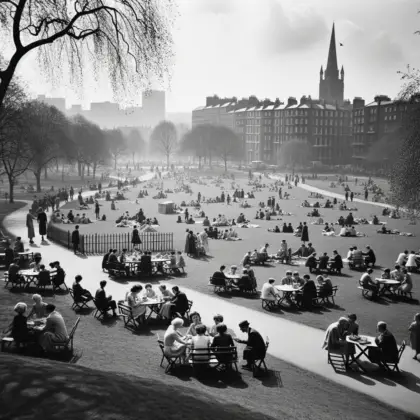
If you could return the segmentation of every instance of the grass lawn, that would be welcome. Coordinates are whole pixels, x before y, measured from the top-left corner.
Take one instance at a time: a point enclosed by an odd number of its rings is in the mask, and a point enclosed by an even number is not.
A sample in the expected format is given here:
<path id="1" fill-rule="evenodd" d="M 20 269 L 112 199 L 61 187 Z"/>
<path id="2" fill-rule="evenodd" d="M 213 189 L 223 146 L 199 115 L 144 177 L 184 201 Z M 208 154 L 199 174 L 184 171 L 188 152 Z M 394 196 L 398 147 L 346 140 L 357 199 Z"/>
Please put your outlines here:
<path id="1" fill-rule="evenodd" d="M 166 419 L 170 418 L 187 420 L 216 418 L 223 419 L 253 419 L 346 420 L 366 419 L 399 420 L 414 418 L 363 395 L 269 356 L 266 361 L 271 374 L 264 378 L 253 378 L 250 372 L 242 371 L 242 375 L 195 379 L 189 370 L 178 370 L 175 375 L 164 375 L 164 369 L 159 367 L 161 355 L 156 342 L 156 333 L 163 334 L 163 327 L 155 324 L 137 334 L 123 328 L 123 321 L 112 319 L 100 322 L 89 313 L 81 314 L 81 322 L 75 338 L 75 352 L 77 365 L 34 359 L 24 356 L 2 354 L 0 358 L 0 394 L 1 418 L 5 420 L 29 419 L 114 419 Z M 13 293 L 0 287 L 0 323 L 2 327 L 9 324 L 13 315 L 13 307 L 18 300 L 31 304 L 31 293 Z M 70 309 L 70 297 L 66 295 L 51 296 L 46 293 L 45 301 L 55 303 L 64 317 L 69 329 L 78 316 Z M 409 381 L 405 375 L 397 381 Z"/>
<path id="2" fill-rule="evenodd" d="M 9 214 L 13 212 L 18 210 L 26 205 L 26 203 L 21 201 L 15 201 L 14 203 L 10 203 L 3 199 L 0 199 L 0 229 L 4 234 L 8 236 L 13 237 L 10 232 L 6 229 L 5 228 L 3 224 L 3 219 Z"/>
<path id="3" fill-rule="evenodd" d="M 270 244 L 269 252 L 276 252 L 282 239 L 286 239 L 293 250 L 300 245 L 300 239 L 290 234 L 277 234 L 268 232 L 267 229 L 288 222 L 295 226 L 301 221 L 309 222 L 309 237 L 318 253 L 328 252 L 330 256 L 335 248 L 345 257 L 351 244 L 363 249 L 368 243 L 376 253 L 378 266 L 373 275 L 379 277 L 381 273 L 381 267 L 392 267 L 399 252 L 405 249 L 418 249 L 418 238 L 376 234 L 377 227 L 370 225 L 357 225 L 357 230 L 365 233 L 367 237 L 353 238 L 325 237 L 321 235 L 322 226 L 310 225 L 311 219 L 306 216 L 308 210 L 299 206 L 306 197 L 311 203 L 316 200 L 308 198 L 308 193 L 300 188 L 294 188 L 289 191 L 294 199 L 280 201 L 280 205 L 283 210 L 294 214 L 277 221 L 254 220 L 258 203 L 275 194 L 265 189 L 261 192 L 257 192 L 255 200 L 248 200 L 252 207 L 248 209 L 240 209 L 238 205 L 214 204 L 203 205 L 203 210 L 211 218 L 224 213 L 229 219 L 236 218 L 241 211 L 254 223 L 260 224 L 260 228 L 237 229 L 242 241 L 232 242 L 217 240 L 210 240 L 210 257 L 200 260 L 187 258 L 187 276 L 169 281 L 182 286 L 186 286 L 201 292 L 214 294 L 207 286 L 209 276 L 223 264 L 227 266 L 239 264 L 246 251 L 261 247 L 266 242 Z M 333 276 L 332 280 L 339 288 L 336 300 L 337 307 L 327 308 L 313 312 L 304 312 L 284 310 L 273 314 L 317 328 L 324 329 L 332 322 L 347 313 L 357 313 L 363 332 L 370 335 L 375 335 L 377 321 L 382 320 L 387 322 L 399 341 L 407 338 L 407 328 L 415 313 L 419 311 L 418 303 L 401 302 L 384 299 L 378 302 L 372 302 L 363 298 L 357 287 L 361 272 L 351 271 L 346 266 L 342 276 Z M 147 217 L 157 216 L 161 232 L 174 232 L 175 248 L 183 250 L 186 227 L 198 232 L 202 230 L 201 224 L 189 225 L 175 223 L 177 216 L 157 214 L 158 201 L 151 198 L 156 192 L 155 188 L 149 190 L 149 197 L 139 200 L 139 206 L 134 203 L 139 189 L 144 189 L 144 184 L 141 185 L 127 194 L 128 200 L 117 202 L 118 211 L 111 211 L 109 202 L 102 201 L 101 212 L 107 214 L 107 221 L 81 226 L 81 233 L 130 233 L 131 229 L 115 227 L 115 219 L 125 211 L 134 214 L 142 207 Z M 359 209 L 354 212 L 355 217 L 364 217 L 369 218 L 374 214 L 378 215 L 380 220 L 386 220 L 388 228 L 412 232 L 418 237 L 420 233 L 419 225 L 410 225 L 408 220 L 397 220 L 381 217 L 381 208 L 365 203 L 353 203 Z M 208 182 L 208 185 L 192 184 L 193 196 L 182 193 L 170 194 L 168 198 L 180 204 L 182 200 L 188 201 L 196 198 L 198 192 L 207 197 L 214 197 L 221 194 L 221 189 Z M 277 264 L 254 268 L 260 286 L 270 277 L 280 280 L 290 267 Z M 261 311 L 260 299 L 236 295 L 219 297 Z M 335 209 L 320 209 L 325 222 L 336 221 L 340 215 L 346 216 L 349 212 L 341 212 Z M 242 179 L 237 174 L 237 182 L 248 192 L 246 175 L 242 174 Z M 413 274 L 415 296 L 418 289 L 419 275 Z M 174 181 L 164 180 L 164 188 L 174 189 Z M 76 203 L 72 202 L 62 207 L 65 213 L 71 208 L 75 209 Z M 302 275 L 308 271 L 304 266 L 294 266 L 292 270 L 299 270 Z M 224 181 L 225 190 L 230 190 L 230 182 Z M 73 229 L 68 225 L 56 225 L 63 229 Z M 93 218 L 93 208 L 86 212 Z"/>

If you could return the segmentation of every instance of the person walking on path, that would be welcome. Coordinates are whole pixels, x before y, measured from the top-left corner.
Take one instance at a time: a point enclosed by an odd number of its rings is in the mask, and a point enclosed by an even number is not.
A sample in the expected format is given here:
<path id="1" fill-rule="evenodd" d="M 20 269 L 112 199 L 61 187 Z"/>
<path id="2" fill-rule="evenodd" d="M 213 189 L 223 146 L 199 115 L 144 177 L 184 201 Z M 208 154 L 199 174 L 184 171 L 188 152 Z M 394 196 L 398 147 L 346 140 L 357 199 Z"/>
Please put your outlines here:
<path id="1" fill-rule="evenodd" d="M 46 236 L 47 232 L 47 215 L 43 209 L 41 208 L 39 208 L 38 214 L 37 218 L 39 226 L 39 234 L 42 238 L 42 243 L 44 240 L 44 236 Z"/>
<path id="2" fill-rule="evenodd" d="M 306 223 L 307 222 L 303 222 L 303 226 L 302 231 L 301 240 L 303 243 L 308 242 L 309 242 L 309 238 L 308 227 Z"/>
<path id="3" fill-rule="evenodd" d="M 72 233 L 72 241 L 74 253 L 76 255 L 79 248 L 80 241 L 79 226 L 78 224 L 77 226 L 76 224 L 75 229 Z"/>
<path id="4" fill-rule="evenodd" d="M 348 201 L 349 195 L 347 190 L 346 189 L 345 196 L 345 201 Z"/>
<path id="5" fill-rule="evenodd" d="M 354 198 L 354 194 L 352 191 L 350 194 L 350 199 L 352 203 Z"/>
<path id="6" fill-rule="evenodd" d="M 96 220 L 99 220 L 100 218 L 100 206 L 97 200 L 95 200 L 95 212 Z"/>
<path id="7" fill-rule="evenodd" d="M 137 228 L 137 226 L 134 226 L 132 233 L 132 237 L 131 242 L 134 249 L 139 245 L 142 243 L 141 238 L 140 240 L 139 232 Z"/>
<path id="8" fill-rule="evenodd" d="M 34 228 L 33 221 L 35 218 L 32 214 L 31 209 L 28 209 L 28 213 L 26 217 L 26 225 L 28 232 L 28 236 L 30 244 L 32 244 L 34 243 L 33 239 L 35 236 L 35 232 Z"/>
<path id="9" fill-rule="evenodd" d="M 366 187 L 365 189 L 364 196 L 365 200 L 368 200 L 368 191 Z"/>

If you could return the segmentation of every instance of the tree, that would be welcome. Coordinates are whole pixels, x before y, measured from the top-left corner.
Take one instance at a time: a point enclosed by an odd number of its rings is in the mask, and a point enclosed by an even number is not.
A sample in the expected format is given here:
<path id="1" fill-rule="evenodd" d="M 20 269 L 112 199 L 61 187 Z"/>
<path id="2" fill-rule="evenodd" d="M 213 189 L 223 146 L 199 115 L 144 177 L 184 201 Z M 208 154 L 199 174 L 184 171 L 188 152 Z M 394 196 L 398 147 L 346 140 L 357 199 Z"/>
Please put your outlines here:
<path id="1" fill-rule="evenodd" d="M 229 159 L 236 158 L 242 158 L 244 153 L 241 140 L 234 131 L 227 127 L 223 126 L 213 126 L 211 133 L 211 143 L 213 143 L 215 148 L 216 154 L 220 156 L 224 162 L 225 172 L 227 172 L 227 163 Z"/>
<path id="2" fill-rule="evenodd" d="M 118 169 L 117 168 L 117 163 L 120 156 L 126 151 L 127 147 L 126 140 L 121 131 L 117 129 L 113 129 L 111 130 L 106 130 L 105 133 L 109 147 L 110 154 L 114 162 L 114 170 Z"/>
<path id="3" fill-rule="evenodd" d="M 43 170 L 46 171 L 51 164 L 59 158 L 60 152 L 67 140 L 67 136 L 66 132 L 67 122 L 66 118 L 63 113 L 53 106 L 48 105 L 38 101 L 30 101 L 21 109 L 25 116 L 27 131 L 26 138 L 28 151 L 31 155 L 31 163 L 30 167 L 36 179 L 36 191 L 41 193 L 41 175 Z"/>
<path id="4" fill-rule="evenodd" d="M 135 157 L 136 153 L 141 153 L 145 151 L 145 141 L 142 135 L 139 130 L 135 129 L 134 129 L 129 132 L 129 133 L 126 138 L 127 148 L 130 152 L 132 156 L 133 165 L 135 165 Z"/>
<path id="5" fill-rule="evenodd" d="M 381 138 L 371 146 L 367 154 L 366 159 L 368 162 L 377 163 L 387 164 L 393 161 L 399 154 L 404 138 L 406 134 L 404 129 L 405 128 L 401 127 L 396 130 L 390 133 L 388 133 Z"/>
<path id="6" fill-rule="evenodd" d="M 183 135 L 180 145 L 180 153 L 189 152 L 194 153 L 199 160 L 199 169 L 201 169 L 201 162 L 202 158 L 208 156 L 209 152 L 209 146 L 212 128 L 213 126 L 209 124 L 202 124 L 194 127 Z"/>
<path id="7" fill-rule="evenodd" d="M 53 73 L 60 63 L 67 62 L 73 75 L 82 75 L 82 65 L 85 55 L 89 61 L 105 66 L 113 83 L 114 90 L 125 85 L 127 81 L 133 82 L 153 74 L 160 78 L 165 74 L 172 42 L 169 30 L 168 12 L 171 4 L 171 0 L 72 0 L 64 1 L 42 0 L 0 0 L 0 28 L 2 44 L 12 47 L 11 55 L 0 68 L 0 107 L 3 102 L 18 65 L 27 54 L 35 50 L 40 53 L 43 65 Z"/>
<path id="8" fill-rule="evenodd" d="M 169 169 L 169 163 L 171 155 L 173 154 L 177 145 L 177 131 L 175 126 L 172 122 L 168 121 L 162 121 L 155 127 L 151 135 L 151 145 L 153 149 L 157 150 L 161 153 L 166 157 L 167 166 Z"/>
<path id="9" fill-rule="evenodd" d="M 297 164 L 306 165 L 310 163 L 313 154 L 312 150 L 312 146 L 306 141 L 297 139 L 293 139 L 282 144 L 279 151 L 279 159 L 281 164 L 284 165 L 291 163 L 293 172 L 294 174 L 295 165 Z"/>

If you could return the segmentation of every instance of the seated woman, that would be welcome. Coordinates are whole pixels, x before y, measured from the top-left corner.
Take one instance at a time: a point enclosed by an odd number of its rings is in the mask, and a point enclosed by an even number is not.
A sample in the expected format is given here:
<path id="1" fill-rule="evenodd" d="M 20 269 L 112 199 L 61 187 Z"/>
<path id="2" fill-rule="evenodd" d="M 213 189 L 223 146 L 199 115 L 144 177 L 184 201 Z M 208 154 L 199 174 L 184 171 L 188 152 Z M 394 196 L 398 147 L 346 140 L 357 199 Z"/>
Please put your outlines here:
<path id="1" fill-rule="evenodd" d="M 202 361 L 209 361 L 209 354 L 203 351 L 209 349 L 212 342 L 212 337 L 206 334 L 207 330 L 206 326 L 201 324 L 196 327 L 196 335 L 192 339 L 192 353 L 196 353 L 194 359 Z"/>
<path id="2" fill-rule="evenodd" d="M 333 291 L 333 288 L 331 280 L 320 275 L 316 279 L 319 286 L 318 293 L 318 297 L 323 298 L 327 297 L 331 295 Z"/>
<path id="3" fill-rule="evenodd" d="M 296 294 L 296 301 L 300 307 L 307 310 L 311 310 L 313 306 L 313 299 L 317 297 L 317 290 L 314 281 L 309 279 L 309 275 L 304 275 L 305 282 L 301 290 L 301 293 Z"/>
<path id="4" fill-rule="evenodd" d="M 157 299 L 157 295 L 155 291 L 153 289 L 152 285 L 149 283 L 145 285 L 145 291 L 144 296 L 148 299 Z"/>
<path id="5" fill-rule="evenodd" d="M 310 203 L 305 199 L 302 204 L 302 207 L 310 207 Z"/>
<path id="6" fill-rule="evenodd" d="M 310 217 L 320 217 L 320 216 L 319 212 L 317 208 L 314 208 L 310 214 L 309 213 Z"/>
<path id="7" fill-rule="evenodd" d="M 189 340 L 179 332 L 179 328 L 184 325 L 184 321 L 180 318 L 175 318 L 171 323 L 171 324 L 166 331 L 164 337 L 164 352 L 165 356 L 170 357 L 180 357 L 182 363 L 185 363 L 186 356 L 186 352 L 188 341 Z"/>
<path id="8" fill-rule="evenodd" d="M 201 317 L 199 313 L 197 312 L 192 312 L 189 317 L 190 321 L 190 325 L 186 333 L 186 335 L 196 336 L 197 334 L 196 327 L 202 324 Z"/>
<path id="9" fill-rule="evenodd" d="M 309 272 L 311 273 L 314 272 L 312 271 L 317 269 L 317 261 L 316 257 L 317 255 L 318 254 L 314 253 L 313 254 L 309 256 L 305 264 L 305 266 L 309 268 Z"/>
<path id="10" fill-rule="evenodd" d="M 147 297 L 140 298 L 139 295 L 143 288 L 141 285 L 135 285 L 131 288 L 130 293 L 127 294 L 126 298 L 128 306 L 132 309 L 132 316 L 140 323 L 144 323 L 146 310 L 147 309 L 146 305 L 142 305 L 143 301 L 147 299 Z"/>
<path id="11" fill-rule="evenodd" d="M 281 233 L 280 229 L 278 225 L 276 225 L 274 229 L 266 229 L 270 232 L 279 233 Z"/>
<path id="12" fill-rule="evenodd" d="M 235 346 L 231 335 L 227 333 L 227 326 L 223 323 L 218 323 L 215 327 L 217 334 L 214 338 L 211 346 L 214 350 L 217 360 L 221 363 L 228 363 L 232 361 L 232 356 L 228 354 L 222 354 L 223 349 Z M 218 354 L 217 349 L 221 349 Z"/>
<path id="13" fill-rule="evenodd" d="M 324 228 L 322 232 L 326 232 L 326 233 L 330 232 L 331 228 L 330 230 L 330 227 L 328 223 L 326 223 Z"/>
<path id="14" fill-rule="evenodd" d="M 178 219 L 177 219 L 176 223 L 182 223 L 182 220 L 180 215 L 178 215 Z"/>
<path id="15" fill-rule="evenodd" d="M 35 302 L 33 306 L 32 307 L 31 311 L 28 315 L 28 318 L 34 317 L 35 318 L 45 318 L 46 316 L 46 305 L 47 305 L 39 294 L 34 294 L 32 297 L 33 301 Z"/>
<path id="16" fill-rule="evenodd" d="M 397 290 L 402 293 L 408 293 L 412 291 L 413 285 L 412 277 L 411 276 L 407 269 L 403 269 L 402 271 L 403 275 L 403 280 L 401 284 L 398 288 Z"/>
<path id="17" fill-rule="evenodd" d="M 189 224 L 195 224 L 195 220 L 194 222 L 192 215 L 190 215 L 189 218 L 186 223 Z"/>
<path id="18" fill-rule="evenodd" d="M 286 223 L 284 223 L 282 227 L 282 233 L 288 233 L 288 228 Z"/>
<path id="19" fill-rule="evenodd" d="M 209 221 L 208 216 L 205 216 L 204 220 L 203 221 L 203 226 L 206 227 L 210 227 L 210 219 Z"/>
<path id="20" fill-rule="evenodd" d="M 116 210 L 116 207 L 115 202 L 113 199 L 111 202 L 111 210 Z"/>
<path id="21" fill-rule="evenodd" d="M 33 333 L 28 329 L 27 322 L 27 318 L 23 315 L 26 311 L 27 307 L 26 303 L 20 302 L 15 305 L 14 310 L 17 314 L 14 318 L 12 323 L 11 330 L 11 335 L 16 342 L 21 343 L 25 343 L 35 341 L 35 337 Z"/>
<path id="22" fill-rule="evenodd" d="M 375 225 L 379 225 L 379 220 L 377 216 L 375 214 L 373 217 L 372 224 Z"/>

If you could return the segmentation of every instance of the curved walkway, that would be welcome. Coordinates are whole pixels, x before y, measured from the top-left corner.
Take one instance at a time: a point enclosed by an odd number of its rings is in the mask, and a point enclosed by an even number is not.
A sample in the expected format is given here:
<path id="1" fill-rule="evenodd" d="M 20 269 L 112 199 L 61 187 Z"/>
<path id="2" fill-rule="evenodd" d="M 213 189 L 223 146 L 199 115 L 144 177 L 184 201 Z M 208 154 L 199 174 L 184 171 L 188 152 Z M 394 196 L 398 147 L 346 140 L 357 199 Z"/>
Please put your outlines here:
<path id="1" fill-rule="evenodd" d="M 395 381 L 388 377 L 378 380 L 374 377 L 363 375 L 346 375 L 336 374 L 331 366 L 327 364 L 327 354 L 321 347 L 325 333 L 320 330 L 287 320 L 272 316 L 262 311 L 255 311 L 216 297 L 212 297 L 186 288 L 182 288 L 194 303 L 193 307 L 199 310 L 205 325 L 211 325 L 213 314 L 218 313 L 223 314 L 228 325 L 233 329 L 236 334 L 241 335 L 237 326 L 240 321 L 247 319 L 264 337 L 268 336 L 270 340 L 269 353 L 273 356 L 360 392 L 364 393 L 404 411 L 417 415 L 420 413 L 420 363 L 411 360 L 411 348 L 407 349 L 403 356 L 400 367 L 405 372 L 403 378 Z M 95 290 L 100 280 L 107 277 L 100 271 L 102 257 L 93 257 L 85 258 L 77 256 L 53 243 L 40 244 L 33 247 L 41 251 L 46 261 L 61 260 L 67 273 L 67 280 L 69 284 L 77 273 L 83 273 L 85 287 L 91 290 Z M 28 237 L 25 225 L 27 206 L 7 216 L 4 221 L 5 226 L 16 236 Z M 116 300 L 122 299 L 130 285 L 109 281 L 107 289 Z"/>

